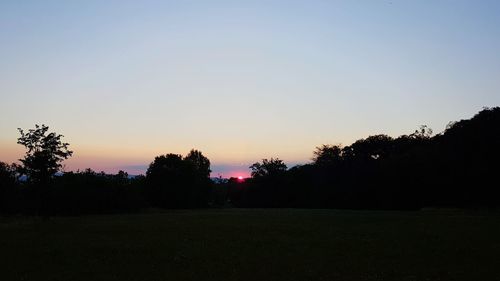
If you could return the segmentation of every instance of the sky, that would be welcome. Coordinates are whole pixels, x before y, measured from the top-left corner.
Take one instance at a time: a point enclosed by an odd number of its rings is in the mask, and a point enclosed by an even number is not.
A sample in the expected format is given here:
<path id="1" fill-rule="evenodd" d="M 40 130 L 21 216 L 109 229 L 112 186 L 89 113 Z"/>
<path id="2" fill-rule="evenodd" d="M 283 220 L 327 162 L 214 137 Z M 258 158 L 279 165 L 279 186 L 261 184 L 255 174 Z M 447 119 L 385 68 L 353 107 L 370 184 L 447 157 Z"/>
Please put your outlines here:
<path id="1" fill-rule="evenodd" d="M 143 173 L 155 156 L 168 153 L 187 154 L 192 147 L 201 150 L 211 161 L 214 176 L 247 176 L 249 165 L 264 158 L 279 157 L 290 166 L 310 162 L 315 147 L 324 144 L 350 144 L 356 140 L 380 133 L 396 136 L 411 133 L 424 123 L 438 133 L 451 121 L 469 118 L 484 107 L 500 106 L 500 1 L 381 0 L 361 1 L 216 1 L 105 1 L 12 1 L 0 0 L 0 162 L 16 162 L 24 153 L 23 147 L 17 144 L 18 128 L 28 129 L 37 124 L 47 124 L 51 130 L 64 135 L 75 155 L 64 163 L 66 171 L 88 168 L 113 173 L 121 169 L 133 174 Z"/>

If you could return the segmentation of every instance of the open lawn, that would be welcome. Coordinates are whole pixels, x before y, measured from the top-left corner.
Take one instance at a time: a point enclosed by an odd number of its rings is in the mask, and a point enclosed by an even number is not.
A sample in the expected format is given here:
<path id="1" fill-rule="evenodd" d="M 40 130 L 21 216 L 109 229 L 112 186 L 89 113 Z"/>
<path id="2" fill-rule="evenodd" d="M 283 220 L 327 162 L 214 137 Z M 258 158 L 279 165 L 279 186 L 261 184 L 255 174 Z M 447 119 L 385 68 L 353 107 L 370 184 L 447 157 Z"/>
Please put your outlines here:
<path id="1" fill-rule="evenodd" d="M 189 210 L 123 215 L 43 218 L 0 218 L 0 280 L 62 280 L 66 281 L 127 280 L 145 281 L 150 280 L 253 280 L 277 280 L 466 280 L 471 281 L 500 280 L 500 213 L 448 211 L 393 212 L 273 209 L 264 210 L 233 209 L 213 210 Z"/>

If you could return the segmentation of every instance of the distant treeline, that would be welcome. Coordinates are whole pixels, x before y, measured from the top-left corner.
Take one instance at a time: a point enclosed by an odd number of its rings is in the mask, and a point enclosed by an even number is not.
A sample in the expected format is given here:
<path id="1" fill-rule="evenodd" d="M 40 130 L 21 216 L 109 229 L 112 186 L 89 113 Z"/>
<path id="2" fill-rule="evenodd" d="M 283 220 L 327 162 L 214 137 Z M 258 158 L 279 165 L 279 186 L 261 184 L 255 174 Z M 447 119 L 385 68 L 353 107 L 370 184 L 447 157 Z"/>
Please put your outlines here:
<path id="1" fill-rule="evenodd" d="M 209 179 L 210 169 L 210 161 L 197 150 L 193 150 L 185 157 L 175 154 L 169 154 L 156 157 L 147 170 L 146 176 L 142 175 L 131 177 L 125 172 L 121 171 L 115 175 L 106 174 L 102 172 L 98 173 L 90 169 L 74 172 L 68 172 L 55 176 L 44 182 L 32 180 L 19 181 L 21 167 L 14 165 L 9 165 L 0 162 L 0 212 L 14 214 L 28 214 L 49 215 L 53 214 L 70 215 L 118 212 L 134 212 L 148 207 L 171 208 L 203 208 L 208 207 L 210 193 L 213 187 L 213 182 Z"/>
<path id="2" fill-rule="evenodd" d="M 385 135 L 375 135 L 359 140 L 348 146 L 332 145 L 323 145 L 317 148 L 311 163 L 288 169 L 282 160 L 271 158 L 251 165 L 252 177 L 244 180 L 233 178 L 216 182 L 210 181 L 210 161 L 199 151 L 193 150 L 185 157 L 175 154 L 169 154 L 156 157 L 149 167 L 145 176 L 129 178 L 125 172 L 109 175 L 89 170 L 65 173 L 60 176 L 54 176 L 54 169 L 44 178 L 38 168 L 29 172 L 29 163 L 36 163 L 43 166 L 43 159 L 51 159 L 47 155 L 23 161 L 23 165 L 9 165 L 0 162 L 0 212 L 7 213 L 47 214 L 73 214 L 135 211 L 149 207 L 172 208 L 236 207 L 307 208 L 392 209 L 419 209 L 424 207 L 499 208 L 500 204 L 500 107 L 483 109 L 471 119 L 450 123 L 444 132 L 434 135 L 430 129 L 424 126 L 412 133 L 395 138 Z M 20 181 L 19 176 L 29 174 L 28 181 Z"/>
<path id="3" fill-rule="evenodd" d="M 375 135 L 355 142 L 349 146 L 323 145 L 314 152 L 313 163 L 288 169 L 280 160 L 272 159 L 253 166 L 253 177 L 241 184 L 234 178 L 227 183 L 228 196 L 233 204 L 240 207 L 289 207 L 312 208 L 391 209 L 418 209 L 424 207 L 442 207 L 491 208 L 500 206 L 500 107 L 482 110 L 471 119 L 450 123 L 444 132 L 433 136 L 431 130 L 424 126 L 411 134 L 393 138 L 386 135 Z"/>

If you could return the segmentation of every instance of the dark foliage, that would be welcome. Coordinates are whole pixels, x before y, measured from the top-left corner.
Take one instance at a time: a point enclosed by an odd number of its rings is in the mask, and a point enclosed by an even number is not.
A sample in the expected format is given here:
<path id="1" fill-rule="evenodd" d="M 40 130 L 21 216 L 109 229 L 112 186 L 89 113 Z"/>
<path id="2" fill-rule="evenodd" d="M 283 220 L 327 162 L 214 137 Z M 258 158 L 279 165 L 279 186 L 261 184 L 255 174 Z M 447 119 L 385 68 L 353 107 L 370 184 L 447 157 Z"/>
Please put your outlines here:
<path id="1" fill-rule="evenodd" d="M 97 173 L 88 169 L 80 172 L 68 172 L 53 178 L 42 195 L 38 185 L 28 182 L 11 181 L 12 185 L 8 189 L 2 188 L 3 201 L 0 206 L 3 212 L 14 214 L 63 215 L 73 215 L 120 212 L 128 212 L 138 210 L 147 206 L 143 193 L 143 187 L 144 177 L 136 177 L 130 180 L 127 174 L 121 171 L 116 176 L 103 173 Z"/>
<path id="2" fill-rule="evenodd" d="M 451 123 L 444 132 L 433 136 L 432 131 L 424 125 L 413 133 L 395 138 L 385 135 L 375 135 L 359 140 L 348 146 L 332 145 L 322 145 L 313 152 L 313 163 L 288 168 L 282 160 L 271 158 L 251 165 L 252 177 L 244 180 L 234 178 L 219 181 L 215 186 L 210 179 L 210 161 L 199 151 L 193 150 L 185 157 L 175 154 L 168 154 L 156 157 L 147 170 L 146 176 L 132 177 L 121 171 L 115 175 L 97 173 L 89 169 L 81 172 L 68 172 L 56 177 L 54 173 L 60 169 L 62 161 L 71 155 L 67 143 L 61 143 L 61 136 L 54 133 L 47 134 L 48 127 L 42 126 L 25 133 L 21 130 L 20 143 L 26 146 L 27 153 L 20 166 L 10 165 L 0 162 L 0 213 L 52 214 L 76 214 L 132 211 L 151 206 L 166 208 L 197 208 L 211 206 L 313 208 L 389 209 L 415 209 L 431 207 L 500 208 L 500 193 L 498 173 L 500 169 L 500 108 L 485 108 L 471 119 Z M 23 173 L 29 176 L 27 181 L 18 180 Z"/>
<path id="3" fill-rule="evenodd" d="M 272 158 L 269 160 L 264 158 L 261 163 L 257 162 L 250 166 L 252 178 L 243 181 L 236 179 L 231 180 L 231 184 L 235 185 L 239 188 L 232 191 L 232 197 L 236 191 L 240 197 L 239 201 L 233 198 L 233 200 L 238 206 L 247 207 L 275 207 L 286 206 L 289 200 L 287 197 L 288 193 L 286 189 L 287 187 L 286 182 L 285 184 L 287 167 L 282 160 Z M 248 186 L 248 188 L 241 188 L 244 186 Z"/>
<path id="4" fill-rule="evenodd" d="M 16 192 L 18 191 L 17 174 L 17 169 L 18 169 L 16 165 L 9 165 L 3 162 L 0 162 L 0 212 L 8 212 L 14 208 L 13 203 L 14 203 L 12 199 L 16 197 Z"/>
<path id="5" fill-rule="evenodd" d="M 24 145 L 27 150 L 24 158 L 19 160 L 23 163 L 20 167 L 20 171 L 27 176 L 29 181 L 38 185 L 46 185 L 53 176 L 62 166 L 61 162 L 70 157 L 73 152 L 68 149 L 69 144 L 61 141 L 62 135 L 59 135 L 53 132 L 49 133 L 48 132 L 49 127 L 44 125 L 40 126 L 35 124 L 35 129 L 30 129 L 25 133 L 22 129 L 18 128 L 21 135 L 18 139 L 18 144 Z"/>
<path id="6" fill-rule="evenodd" d="M 465 207 L 469 208 L 488 207 L 500 207 L 500 192 L 498 174 L 500 167 L 500 107 L 483 110 L 471 119 L 452 123 L 448 127 L 442 134 L 432 136 L 432 130 L 425 126 L 411 134 L 393 138 L 386 135 L 376 135 L 356 141 L 351 146 L 325 145 L 318 147 L 314 153 L 313 163 L 294 167 L 281 173 L 279 177 L 267 177 L 268 162 L 258 163 L 251 166 L 252 178 L 242 183 L 231 181 L 227 183 L 229 200 L 236 206 L 251 207 L 287 207 L 377 209 L 416 209 L 427 206 Z"/>
<path id="7" fill-rule="evenodd" d="M 250 166 L 252 178 L 271 178 L 278 177 L 282 175 L 286 172 L 287 168 L 286 164 L 282 160 L 278 159 L 271 158 L 270 160 L 264 158 L 261 163 L 258 162 L 253 164 Z"/>
<path id="8" fill-rule="evenodd" d="M 104 213 L 119 212 L 128 212 L 138 210 L 147 206 L 142 187 L 144 181 L 144 177 L 140 177 L 129 178 L 126 172 L 120 171 L 115 175 L 106 174 L 102 172 L 98 173 L 89 169 L 79 172 L 71 172 L 65 173 L 61 176 L 56 178 L 53 185 L 50 189 L 49 198 L 49 213 L 60 214 Z"/>
<path id="9" fill-rule="evenodd" d="M 194 208 L 207 207 L 212 183 L 209 177 L 210 171 L 210 161 L 197 150 L 192 150 L 184 159 L 181 155 L 173 154 L 168 154 L 156 157 L 149 167 L 146 173 L 146 192 L 148 200 L 155 206 L 166 208 Z"/>

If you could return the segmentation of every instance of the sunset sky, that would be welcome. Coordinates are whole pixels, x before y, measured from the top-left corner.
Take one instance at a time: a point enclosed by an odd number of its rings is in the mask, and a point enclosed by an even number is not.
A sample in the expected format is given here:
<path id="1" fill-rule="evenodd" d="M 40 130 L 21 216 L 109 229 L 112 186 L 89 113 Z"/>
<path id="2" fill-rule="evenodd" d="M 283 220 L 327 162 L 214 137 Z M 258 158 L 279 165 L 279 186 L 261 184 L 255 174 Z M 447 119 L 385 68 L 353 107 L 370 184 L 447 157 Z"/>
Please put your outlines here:
<path id="1" fill-rule="evenodd" d="M 168 153 L 187 154 L 191 148 L 199 149 L 212 161 L 213 176 L 248 176 L 248 165 L 263 158 L 278 157 L 290 165 L 309 162 L 315 147 L 327 143 L 348 145 L 357 139 L 380 133 L 396 136 L 409 133 L 425 123 L 439 134 L 450 121 L 469 118 L 484 107 L 500 106 L 500 1 L 401 1 L 397 0 L 383 1 L 135 1 L 5 1 L 0 1 L 0 162 L 14 162 L 23 155 L 23 147 L 17 144 L 18 128 L 30 129 L 36 124 L 47 124 L 51 130 L 64 135 L 75 155 L 66 162 L 66 171 L 90 167 L 98 171 L 115 172 L 121 169 L 133 174 L 143 173 L 155 156 Z"/>

